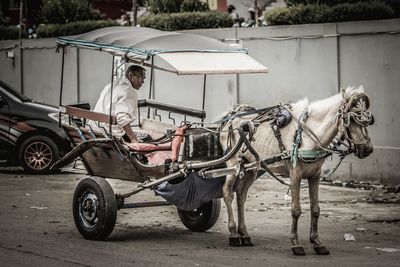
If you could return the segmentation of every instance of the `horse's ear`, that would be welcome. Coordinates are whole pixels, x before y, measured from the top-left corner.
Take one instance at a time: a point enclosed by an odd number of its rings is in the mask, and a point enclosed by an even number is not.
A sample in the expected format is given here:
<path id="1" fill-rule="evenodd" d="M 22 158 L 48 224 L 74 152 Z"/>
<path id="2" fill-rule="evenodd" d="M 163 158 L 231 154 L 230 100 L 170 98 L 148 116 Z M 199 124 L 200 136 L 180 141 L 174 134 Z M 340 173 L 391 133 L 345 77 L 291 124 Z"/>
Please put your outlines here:
<path id="1" fill-rule="evenodd" d="M 345 94 L 346 90 L 343 86 L 340 88 L 340 92 L 343 98 L 345 98 Z"/>

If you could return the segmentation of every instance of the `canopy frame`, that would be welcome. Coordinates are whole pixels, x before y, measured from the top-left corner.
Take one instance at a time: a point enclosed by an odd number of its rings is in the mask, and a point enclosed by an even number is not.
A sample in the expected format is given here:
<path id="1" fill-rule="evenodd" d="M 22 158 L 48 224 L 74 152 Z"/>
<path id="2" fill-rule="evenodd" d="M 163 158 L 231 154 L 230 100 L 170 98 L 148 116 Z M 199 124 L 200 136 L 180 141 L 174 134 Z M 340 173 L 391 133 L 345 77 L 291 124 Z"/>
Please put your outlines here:
<path id="1" fill-rule="evenodd" d="M 60 37 L 57 40 L 58 48 L 62 47 L 62 61 L 61 74 L 60 97 L 59 105 L 62 106 L 63 85 L 66 46 L 109 52 L 112 56 L 110 112 L 110 125 L 109 129 L 110 139 L 112 136 L 112 96 L 114 87 L 115 65 L 114 59 L 117 55 L 123 57 L 124 61 L 117 69 L 124 64 L 129 63 L 145 66 L 150 68 L 150 76 L 149 99 L 154 98 L 154 71 L 155 69 L 180 75 L 203 75 L 202 102 L 202 110 L 205 109 L 207 79 L 207 75 L 214 74 L 236 74 L 236 87 L 239 88 L 239 74 L 246 73 L 268 73 L 267 68 L 250 57 L 241 57 L 246 61 L 247 59 L 248 68 L 241 69 L 237 66 L 226 69 L 222 67 L 217 70 L 217 68 L 212 69 L 213 65 L 208 69 L 195 68 L 187 70 L 177 68 L 178 64 L 185 65 L 184 59 L 187 55 L 189 58 L 197 53 L 205 53 L 206 56 L 214 55 L 216 59 L 219 55 L 223 55 L 248 54 L 247 49 L 239 48 L 233 48 L 228 45 L 218 42 L 215 49 L 209 46 L 217 41 L 213 39 L 204 37 L 197 37 L 206 41 L 205 49 L 194 48 L 160 49 L 138 47 L 119 45 L 118 40 L 132 41 L 129 38 L 125 40 L 123 35 L 115 35 L 121 31 L 121 34 L 127 32 L 132 35 L 132 31 L 137 30 L 139 35 L 141 31 L 146 31 L 145 27 L 140 29 L 127 27 L 119 28 L 112 27 L 110 28 L 105 28 L 76 36 Z M 165 34 L 165 32 L 159 31 L 152 29 L 147 29 L 151 33 L 148 40 L 176 37 L 177 36 L 182 36 L 186 33 L 177 33 Z M 172 67 L 172 69 L 155 64 L 155 55 L 159 55 L 163 60 Z M 99 41 L 103 38 L 109 37 L 114 36 L 114 41 L 107 43 Z M 180 63 L 168 61 L 168 58 L 174 58 L 175 55 L 181 59 Z M 86 40 L 87 36 L 95 35 L 104 32 L 104 35 L 98 36 L 92 40 Z M 150 108 L 148 108 L 147 117 L 150 118 Z M 147 39 L 142 39 L 142 44 Z M 187 36 L 191 38 L 196 35 Z M 237 92 L 237 99 L 239 96 L 239 92 Z M 186 61 L 191 63 L 190 59 Z M 204 124 L 204 117 L 202 121 Z"/>

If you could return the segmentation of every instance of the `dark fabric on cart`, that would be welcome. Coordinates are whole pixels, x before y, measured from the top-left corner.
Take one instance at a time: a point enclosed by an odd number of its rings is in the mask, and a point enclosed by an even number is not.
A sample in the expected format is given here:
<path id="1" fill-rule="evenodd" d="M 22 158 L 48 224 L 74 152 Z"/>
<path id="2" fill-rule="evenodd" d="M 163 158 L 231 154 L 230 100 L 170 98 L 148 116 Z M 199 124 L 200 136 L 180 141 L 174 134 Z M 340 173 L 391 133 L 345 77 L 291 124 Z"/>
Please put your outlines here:
<path id="1" fill-rule="evenodd" d="M 203 204 L 213 199 L 220 198 L 222 197 L 222 187 L 225 181 L 225 177 L 212 178 L 206 179 L 201 177 L 195 172 L 191 172 L 184 181 L 177 184 L 173 184 L 166 182 L 161 184 L 156 187 L 155 191 L 156 195 L 161 196 L 170 203 L 174 204 L 178 208 L 182 210 L 189 211 L 194 210 L 198 208 Z"/>

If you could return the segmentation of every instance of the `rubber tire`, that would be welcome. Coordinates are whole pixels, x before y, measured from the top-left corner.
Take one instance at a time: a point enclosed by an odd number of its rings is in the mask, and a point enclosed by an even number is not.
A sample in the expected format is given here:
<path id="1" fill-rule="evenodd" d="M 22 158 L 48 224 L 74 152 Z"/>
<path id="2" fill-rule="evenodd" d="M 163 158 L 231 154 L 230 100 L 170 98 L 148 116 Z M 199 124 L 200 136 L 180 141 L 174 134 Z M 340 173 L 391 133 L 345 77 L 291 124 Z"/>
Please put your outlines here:
<path id="1" fill-rule="evenodd" d="M 104 178 L 96 177 L 89 177 L 91 178 L 86 178 L 79 183 L 75 190 L 73 198 L 73 214 L 75 225 L 80 233 L 85 239 L 94 240 L 103 240 L 109 236 L 113 230 L 116 222 L 117 214 L 117 204 L 115 195 L 113 190 L 109 183 Z M 96 196 L 98 201 L 97 210 L 98 208 L 97 222 L 92 229 L 86 228 L 83 221 L 79 214 L 79 209 L 80 201 L 84 194 L 89 191 Z"/>
<path id="2" fill-rule="evenodd" d="M 199 208 L 194 211 L 186 211 L 178 209 L 178 213 L 181 220 L 184 225 L 190 230 L 194 232 L 203 232 L 209 229 L 214 226 L 218 219 L 220 213 L 221 205 L 221 199 L 214 199 L 205 203 Z"/>
<path id="3" fill-rule="evenodd" d="M 23 141 L 19 149 L 18 158 L 19 161 L 24 170 L 29 173 L 34 174 L 43 174 L 48 173 L 50 172 L 50 168 L 59 158 L 59 149 L 55 142 L 50 138 L 46 136 L 40 135 L 35 135 L 37 136 L 32 136 Z M 25 150 L 27 149 L 30 144 L 31 144 L 35 142 L 40 142 L 45 144 L 49 147 L 52 154 L 52 158 L 50 163 L 44 168 L 39 170 L 31 167 L 26 163 L 24 158 Z"/>

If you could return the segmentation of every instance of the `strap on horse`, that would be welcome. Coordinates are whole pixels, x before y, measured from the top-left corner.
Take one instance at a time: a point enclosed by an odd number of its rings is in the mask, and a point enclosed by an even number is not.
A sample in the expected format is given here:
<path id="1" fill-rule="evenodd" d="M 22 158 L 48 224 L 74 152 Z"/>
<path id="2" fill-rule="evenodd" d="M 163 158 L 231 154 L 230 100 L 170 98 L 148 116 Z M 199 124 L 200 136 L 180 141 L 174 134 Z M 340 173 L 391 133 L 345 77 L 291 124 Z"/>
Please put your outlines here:
<path id="1" fill-rule="evenodd" d="M 248 138 L 247 137 L 243 128 L 245 124 L 249 124 L 249 122 L 245 122 L 238 128 L 238 132 L 244 143 L 251 154 L 255 157 L 256 161 L 260 163 L 261 166 L 265 171 L 279 182 L 282 184 L 289 186 L 286 182 L 276 176 L 260 158 L 258 154 L 254 148 L 252 146 Z M 249 127 L 251 127 L 250 124 Z"/>
<path id="2" fill-rule="evenodd" d="M 251 110 L 239 112 L 241 111 L 236 111 L 236 113 L 230 113 L 226 115 L 220 120 L 215 122 L 215 123 L 220 124 L 220 129 L 222 129 L 228 121 L 232 120 L 233 119 L 251 115 L 258 114 L 258 116 L 257 117 L 253 119 L 253 121 L 258 119 L 269 112 L 270 111 L 280 106 L 278 105 L 273 106 L 259 109 L 252 108 L 250 109 Z"/>

